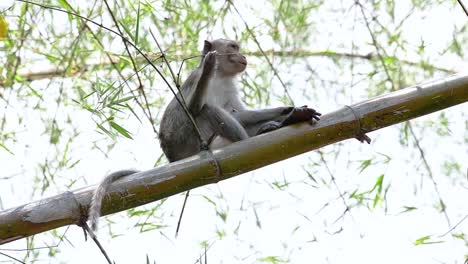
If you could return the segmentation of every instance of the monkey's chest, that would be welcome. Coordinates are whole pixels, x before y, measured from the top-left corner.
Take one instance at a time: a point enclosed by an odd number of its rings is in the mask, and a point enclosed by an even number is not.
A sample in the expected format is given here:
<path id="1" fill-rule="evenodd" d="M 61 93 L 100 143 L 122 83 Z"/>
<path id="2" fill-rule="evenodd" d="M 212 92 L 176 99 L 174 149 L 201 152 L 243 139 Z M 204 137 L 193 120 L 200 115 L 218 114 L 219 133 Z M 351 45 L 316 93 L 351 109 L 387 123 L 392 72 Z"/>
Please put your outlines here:
<path id="1" fill-rule="evenodd" d="M 209 98 L 204 102 L 212 106 L 217 106 L 222 108 L 227 111 L 231 111 L 233 109 L 228 109 L 231 108 L 233 108 L 232 107 L 229 102 L 231 101 L 225 99 L 225 98 L 220 97 L 216 97 L 212 96 L 214 97 Z"/>
<path id="2" fill-rule="evenodd" d="M 229 112 L 233 111 L 233 102 L 239 101 L 237 92 L 233 86 L 232 88 L 232 84 L 214 80 L 211 81 L 207 90 L 207 93 L 205 97 L 205 103 L 212 106 L 216 106 L 220 107 Z"/>

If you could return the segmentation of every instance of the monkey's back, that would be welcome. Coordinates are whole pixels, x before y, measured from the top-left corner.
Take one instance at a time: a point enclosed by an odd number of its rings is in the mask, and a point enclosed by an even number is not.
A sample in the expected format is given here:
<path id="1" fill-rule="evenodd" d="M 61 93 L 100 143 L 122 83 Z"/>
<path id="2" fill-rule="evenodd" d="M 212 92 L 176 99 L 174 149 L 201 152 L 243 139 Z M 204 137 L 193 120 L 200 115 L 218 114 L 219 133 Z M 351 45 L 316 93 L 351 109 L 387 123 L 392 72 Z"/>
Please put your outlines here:
<path id="1" fill-rule="evenodd" d="M 197 133 L 182 107 L 179 103 L 176 98 L 173 98 L 166 109 L 161 120 L 159 136 L 160 140 L 160 145 L 164 153 L 170 162 L 176 161 L 197 154 L 200 150 L 200 141 Z M 180 98 L 180 94 L 176 95 Z"/>

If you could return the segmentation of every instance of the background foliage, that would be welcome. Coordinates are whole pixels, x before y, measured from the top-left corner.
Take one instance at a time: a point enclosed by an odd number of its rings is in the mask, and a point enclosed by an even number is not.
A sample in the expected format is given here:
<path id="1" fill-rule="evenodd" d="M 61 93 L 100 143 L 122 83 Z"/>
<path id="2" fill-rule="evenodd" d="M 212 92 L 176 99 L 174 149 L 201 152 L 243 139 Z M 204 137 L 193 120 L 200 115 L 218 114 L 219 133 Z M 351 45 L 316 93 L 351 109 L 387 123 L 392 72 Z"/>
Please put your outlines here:
<path id="1" fill-rule="evenodd" d="M 208 259 L 215 263 L 262 262 L 273 263 L 315 261 L 322 262 L 382 262 L 409 261 L 462 263 L 467 253 L 467 224 L 461 221 L 467 213 L 467 177 L 468 109 L 466 104 L 371 134 L 374 141 L 369 147 L 353 141 L 336 144 L 222 183 L 197 189 L 189 202 L 180 238 L 172 237 L 183 197 L 177 196 L 110 217 L 103 221 L 100 236 L 111 256 L 121 263 L 150 260 L 166 263 L 194 262 L 207 250 Z M 310 105 L 324 113 L 339 107 L 435 78 L 446 76 L 466 69 L 467 18 L 456 1 L 248 1 L 109 1 L 109 10 L 103 1 L 74 1 L 58 0 L 39 3 L 86 17 L 100 25 L 119 31 L 145 54 L 174 88 L 199 62 L 198 54 L 204 39 L 227 38 L 239 40 L 249 61 L 248 71 L 240 77 L 242 98 L 246 105 L 257 108 L 287 104 Z M 47 196 L 96 183 L 108 172 L 128 167 L 147 168 L 166 163 L 157 140 L 158 123 L 165 105 L 173 96 L 167 85 L 140 53 L 130 46 L 127 50 L 120 36 L 79 17 L 41 6 L 15 1 L 1 11 L 9 26 L 8 38 L 0 43 L 0 210 Z M 48 248 L 17 252 L 0 248 L 0 252 L 30 263 L 55 262 L 80 263 L 85 259 L 102 259 L 94 245 L 83 242 L 81 230 L 61 228 L 8 246 L 20 249 L 42 247 Z M 161 56 L 170 62 L 172 72 Z M 13 260 L 0 254 L 0 260 Z M 118 22 L 116 28 L 111 12 Z"/>

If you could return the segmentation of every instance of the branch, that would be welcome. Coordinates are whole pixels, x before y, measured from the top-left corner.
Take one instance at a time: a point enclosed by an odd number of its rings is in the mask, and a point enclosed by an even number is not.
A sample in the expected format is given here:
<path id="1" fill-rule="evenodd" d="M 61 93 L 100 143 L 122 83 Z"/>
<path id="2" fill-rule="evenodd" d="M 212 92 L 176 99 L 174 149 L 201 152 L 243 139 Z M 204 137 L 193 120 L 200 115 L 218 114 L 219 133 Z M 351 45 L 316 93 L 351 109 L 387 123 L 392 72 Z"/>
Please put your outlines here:
<path id="1" fill-rule="evenodd" d="M 45 79 L 49 79 L 62 76 L 71 77 L 79 75 L 88 72 L 97 67 L 102 68 L 113 64 L 117 64 L 121 59 L 117 55 L 110 60 L 110 59 L 99 62 L 89 62 L 66 73 L 64 68 L 60 66 L 55 67 L 51 66 L 45 69 L 34 71 L 20 69 L 17 74 L 22 80 L 31 81 Z M 263 53 L 268 56 L 281 57 L 293 57 L 297 58 L 316 57 L 325 57 L 347 59 L 351 59 L 355 58 L 370 61 L 374 61 L 378 60 L 377 56 L 373 53 L 365 54 L 359 54 L 342 52 L 327 50 L 318 51 L 297 49 L 298 50 L 284 51 L 267 50 Z M 426 70 L 432 70 L 452 74 L 456 74 L 455 70 L 435 66 L 425 62 L 417 62 L 399 59 L 395 57 L 390 57 L 394 60 L 408 66 L 415 67 L 420 67 Z M 250 56 L 260 57 L 265 56 L 259 51 L 248 51 L 243 54 Z M 180 61 L 183 60 L 185 56 L 179 55 L 167 57 L 168 59 Z M 151 60 L 159 59 L 162 54 L 158 53 L 147 55 Z M 143 64 L 147 62 L 143 57 L 137 56 L 135 61 L 139 64 Z M 6 84 L 0 80 L 0 86 L 4 86 Z M 195 56 L 188 56 L 189 59 Z M 200 57 L 198 55 L 194 57 Z"/>
<path id="2" fill-rule="evenodd" d="M 428 83 L 419 85 L 374 98 L 348 107 L 344 107 L 326 115 L 314 126 L 305 123 L 291 126 L 230 145 L 220 150 L 214 151 L 213 155 L 203 152 L 190 158 L 132 175 L 114 183 L 109 189 L 108 198 L 103 201 L 102 215 L 114 213 L 168 197 L 200 186 L 218 182 L 249 171 L 340 141 L 351 138 L 360 133 L 373 131 L 468 101 L 468 75 L 459 75 Z M 42 232 L 63 226 L 77 223 L 80 218 L 80 206 L 88 207 L 95 185 L 65 193 L 0 212 L 0 245 Z M 223 174 L 217 176 L 213 161 L 213 156 L 217 161 Z"/>

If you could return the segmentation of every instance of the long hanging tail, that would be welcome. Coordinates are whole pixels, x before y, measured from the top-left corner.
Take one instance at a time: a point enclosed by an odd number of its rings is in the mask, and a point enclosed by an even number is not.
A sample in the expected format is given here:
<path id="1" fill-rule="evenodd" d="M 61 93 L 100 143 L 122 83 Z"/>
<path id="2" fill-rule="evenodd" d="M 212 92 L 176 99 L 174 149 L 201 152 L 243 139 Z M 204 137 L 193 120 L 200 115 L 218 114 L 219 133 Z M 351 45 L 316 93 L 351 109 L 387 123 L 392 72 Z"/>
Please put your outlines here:
<path id="1" fill-rule="evenodd" d="M 96 189 L 93 195 L 91 202 L 90 208 L 88 214 L 88 219 L 90 222 L 91 228 L 93 231 L 97 231 L 98 221 L 101 213 L 101 209 L 102 201 L 106 193 L 109 186 L 115 181 L 121 178 L 139 172 L 135 170 L 121 170 L 112 173 L 105 177 Z"/>

